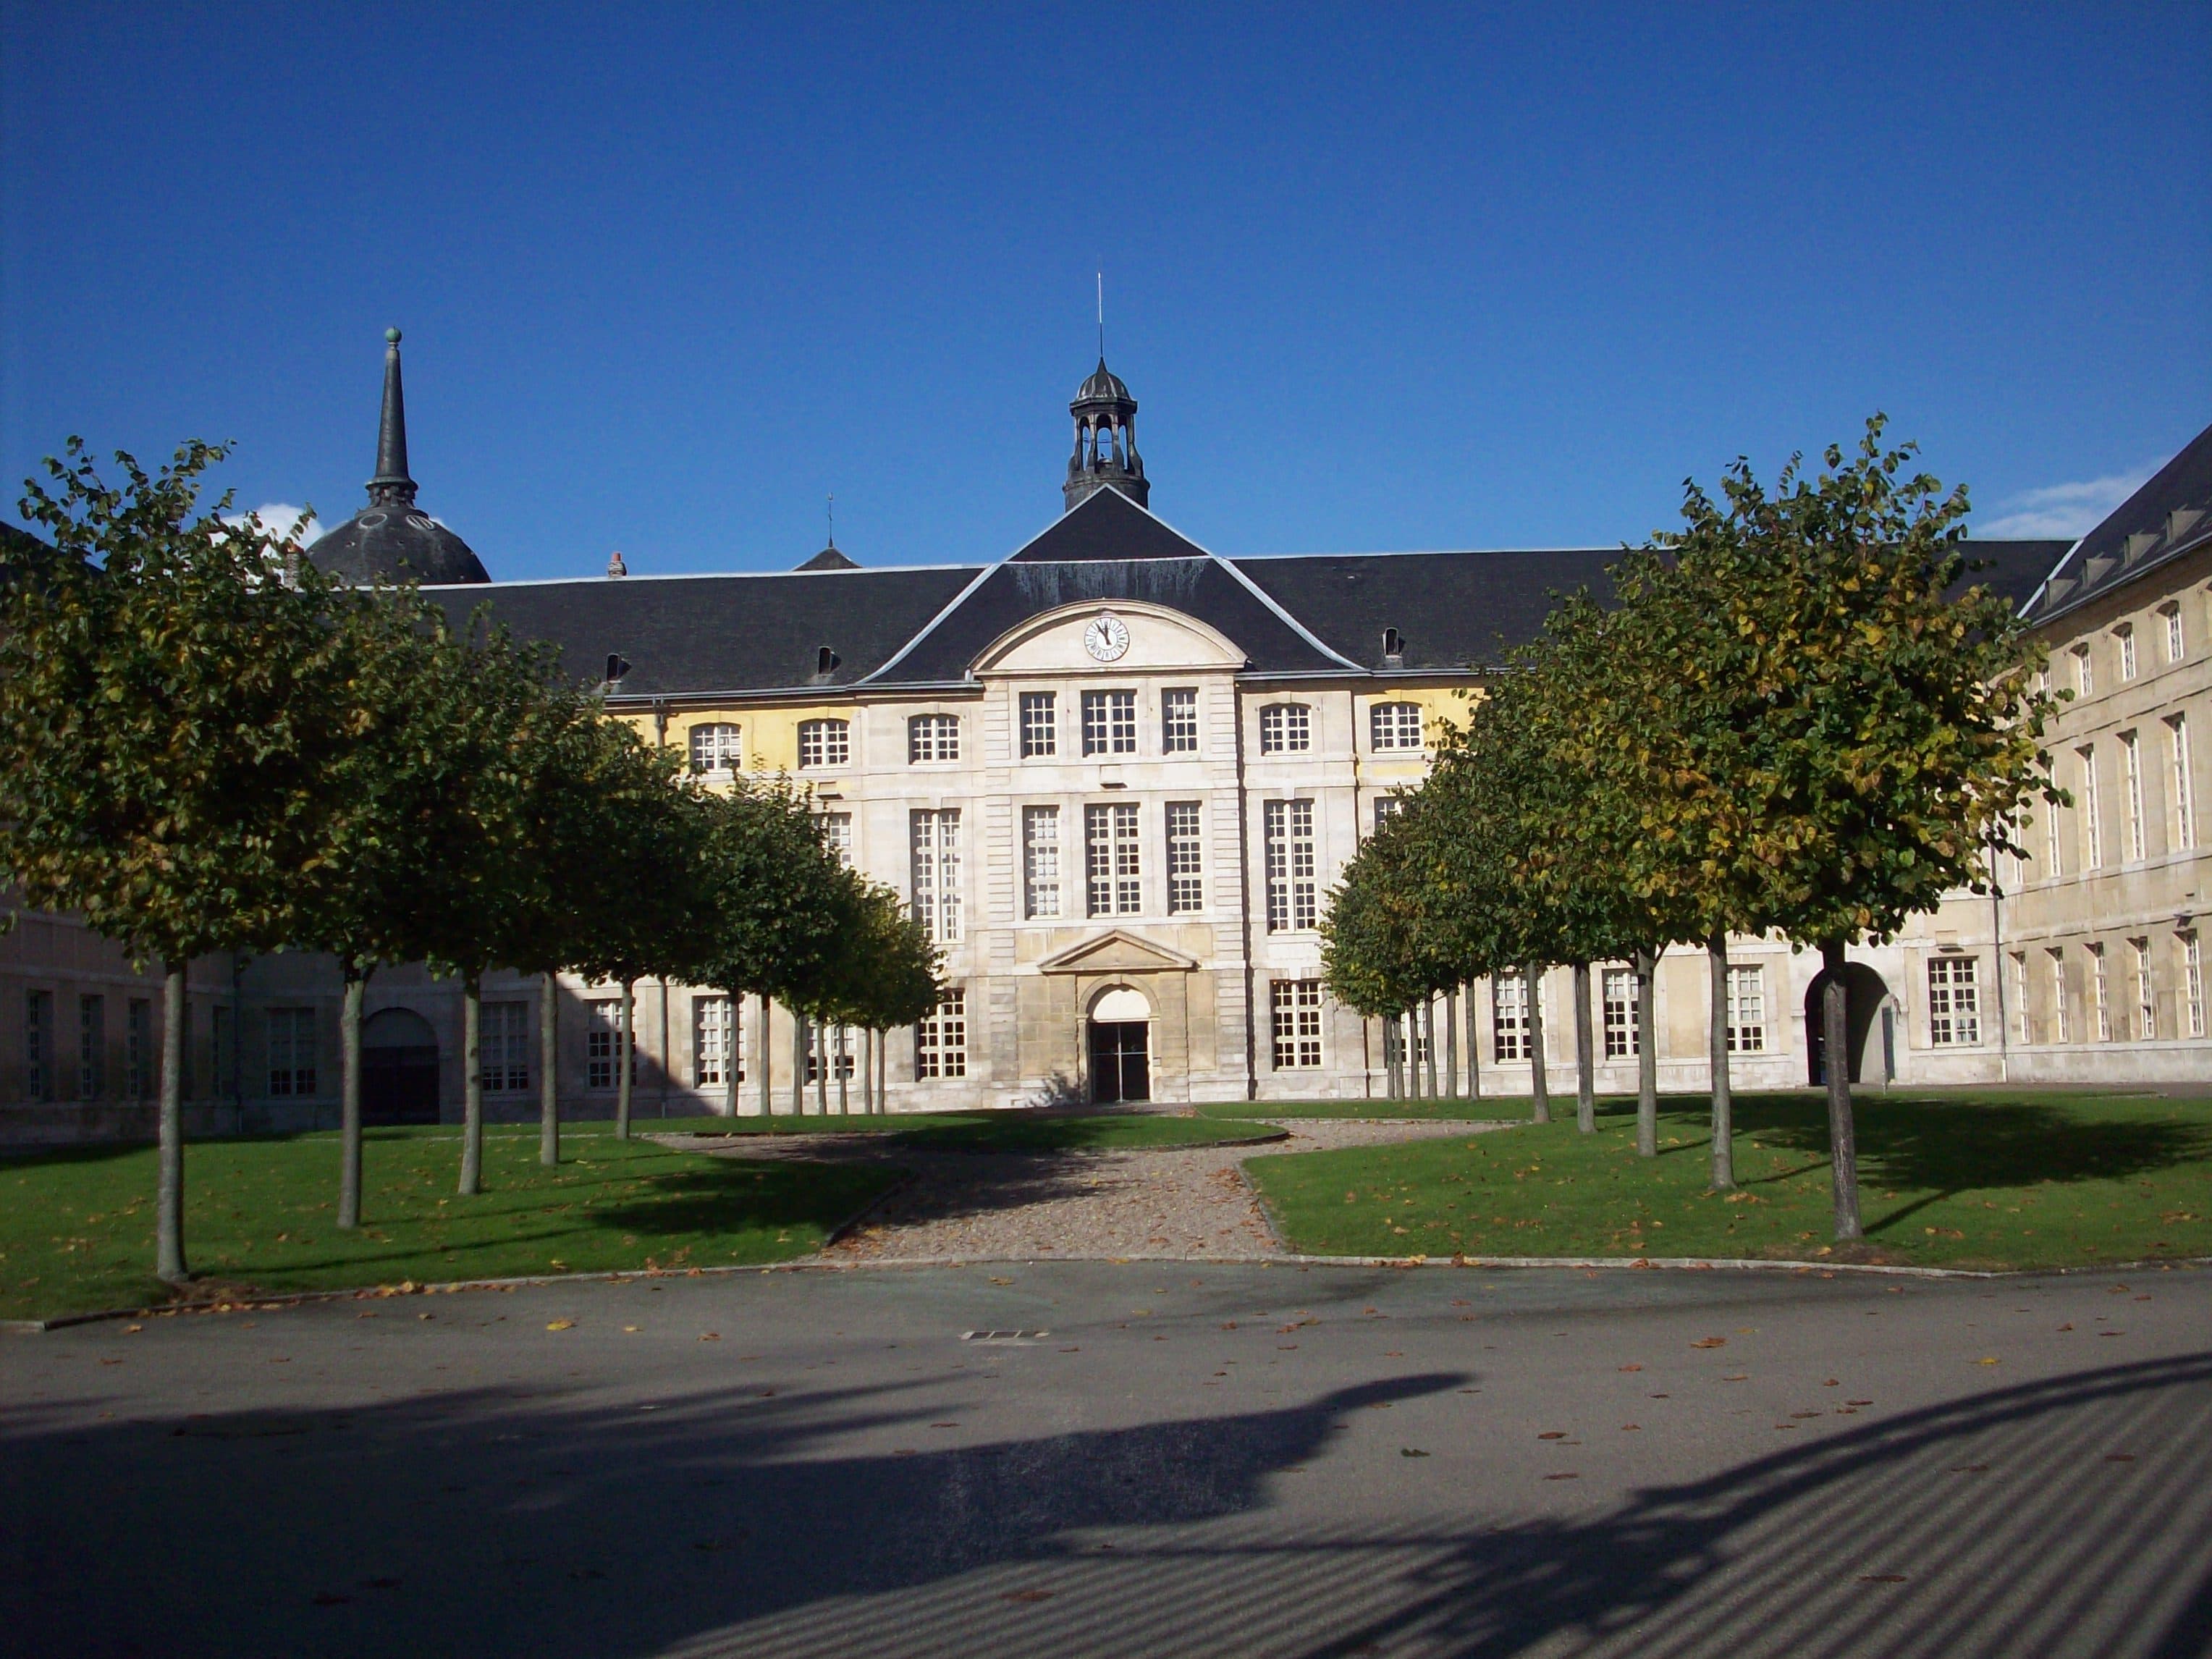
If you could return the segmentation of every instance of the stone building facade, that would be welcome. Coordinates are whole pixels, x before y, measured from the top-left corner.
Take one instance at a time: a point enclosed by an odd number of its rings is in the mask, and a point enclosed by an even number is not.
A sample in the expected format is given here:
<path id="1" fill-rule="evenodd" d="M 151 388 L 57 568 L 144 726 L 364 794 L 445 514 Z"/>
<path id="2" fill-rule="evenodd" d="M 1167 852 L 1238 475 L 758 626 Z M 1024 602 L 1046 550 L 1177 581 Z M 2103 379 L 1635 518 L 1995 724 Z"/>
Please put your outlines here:
<path id="1" fill-rule="evenodd" d="M 894 1111 L 1079 1100 L 1180 1102 L 1370 1097 L 1387 1091 L 1386 1032 L 1326 995 L 1317 927 L 1336 876 L 1511 646 L 1533 635 L 1556 592 L 1602 585 L 1617 549 L 1219 557 L 1151 513 L 1127 387 L 1101 364 L 1079 392 L 1063 513 L 1019 550 L 988 563 L 863 568 L 833 546 L 782 574 L 653 576 L 489 583 L 465 545 L 390 520 L 415 510 L 393 343 L 371 507 L 333 537 L 350 574 L 380 537 L 415 536 L 404 561 L 459 577 L 425 589 L 460 618 L 482 603 L 520 635 L 556 642 L 573 671 L 605 670 L 609 710 L 686 757 L 704 781 L 783 774 L 804 785 L 845 857 L 908 898 L 943 949 L 945 1002 L 917 1029 L 889 1035 L 884 1067 Z M 1869 1085 L 2206 1076 L 2192 731 L 2212 668 L 2211 434 L 2083 542 L 1974 543 L 1983 579 L 2025 607 L 2069 676 L 2083 645 L 2092 665 L 2051 746 L 2078 805 L 2058 815 L 2057 857 L 2002 871 L 2000 896 L 1958 895 L 1890 945 L 1851 952 L 1850 1065 Z M 858 1091 L 859 1036 L 805 1030 L 783 1009 L 653 981 L 637 988 L 636 1109 L 645 1116 L 836 1108 Z M 210 1126 L 287 1127 L 335 1121 L 338 980 L 326 960 L 283 955 L 196 967 L 196 1043 L 228 1048 L 194 1075 Z M 413 966 L 379 969 L 368 987 L 364 1093 L 372 1119 L 455 1119 L 461 1097 L 459 988 Z M 1817 1078 L 1819 958 L 1771 939 L 1733 944 L 1728 1017 L 1740 1087 L 1796 1086 Z M 1516 1094 L 1531 1088 L 1525 987 L 1509 980 L 1438 1002 L 1418 1066 L 1425 1086 Z M 66 1048 L 76 981 L 27 933 L 0 945 L 0 1129 L 71 1103 L 67 1069 L 27 1070 L 26 1020 L 35 1006 Z M 614 1101 L 617 989 L 563 980 L 557 1009 L 563 1112 L 604 1116 Z M 494 974 L 485 981 L 484 1080 L 493 1116 L 536 1111 L 538 981 Z M 1705 1087 L 1709 978 L 1701 951 L 1664 956 L 1653 988 L 1662 1088 Z M 1635 1086 L 1633 980 L 1622 963 L 1591 972 L 1601 1090 Z M 1571 975 L 1557 969 L 1537 987 L 1553 1085 L 1572 1073 Z"/>

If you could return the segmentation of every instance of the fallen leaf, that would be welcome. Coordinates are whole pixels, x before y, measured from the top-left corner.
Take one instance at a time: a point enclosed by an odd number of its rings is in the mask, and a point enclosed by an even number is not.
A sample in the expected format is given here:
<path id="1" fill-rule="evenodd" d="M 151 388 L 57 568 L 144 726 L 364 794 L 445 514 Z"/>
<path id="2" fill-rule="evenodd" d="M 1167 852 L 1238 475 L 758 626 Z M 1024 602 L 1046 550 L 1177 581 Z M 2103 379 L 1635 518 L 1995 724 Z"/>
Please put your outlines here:
<path id="1" fill-rule="evenodd" d="M 627 1325 L 622 1328 L 625 1334 L 637 1334 L 641 1328 L 634 1325 Z"/>
<path id="2" fill-rule="evenodd" d="M 1556 1440 L 1566 1438 L 1565 1431 L 1542 1431 L 1536 1437 L 1540 1440 Z"/>
<path id="3" fill-rule="evenodd" d="M 137 1334 L 143 1332 L 143 1327 L 140 1324 L 133 1323 L 126 1326 L 125 1329 L 125 1334 Z"/>
<path id="4" fill-rule="evenodd" d="M 1011 1602 L 1024 1603 L 1034 1603 L 1050 1599 L 1054 1593 L 1050 1591 L 1038 1589 L 1025 1589 L 1002 1593 L 1000 1599 Z"/>
<path id="5" fill-rule="evenodd" d="M 574 1321 L 564 1318 L 548 1322 L 545 1328 L 548 1331 L 554 1332 L 564 1331 L 573 1328 Z"/>
<path id="6" fill-rule="evenodd" d="M 710 1332 L 702 1334 L 699 1339 L 702 1341 L 710 1341 L 720 1340 L 719 1333 Z"/>
<path id="7" fill-rule="evenodd" d="M 1572 1472 L 1561 1472 L 1548 1474 L 1543 1477 L 1546 1480 L 1560 1480 L 1579 1479 L 1578 1474 Z"/>
<path id="8" fill-rule="evenodd" d="M 1983 1357 L 1975 1361 L 1978 1364 L 1985 1366 L 1995 1365 L 2001 1362 L 1995 1357 Z"/>
<path id="9" fill-rule="evenodd" d="M 988 1282 L 994 1285 L 1003 1286 L 1011 1285 L 1014 1282 L 1011 1278 L 993 1276 L 989 1278 Z"/>
<path id="10" fill-rule="evenodd" d="M 1715 1349 L 1726 1346 L 1726 1338 L 1716 1336 L 1694 1340 L 1690 1346 L 1697 1349 Z"/>
<path id="11" fill-rule="evenodd" d="M 1401 1448 L 1401 1456 L 1410 1458 L 1425 1458 L 1431 1455 L 1428 1451 L 1408 1448 Z"/>
<path id="12" fill-rule="evenodd" d="M 1906 1575 L 1895 1573 L 1887 1574 L 1861 1575 L 1857 1582 L 1892 1583 L 1909 1582 Z"/>
<path id="13" fill-rule="evenodd" d="M 1618 1370 L 1624 1373 L 1641 1371 L 1644 1368 L 1641 1364 L 1631 1364 L 1620 1366 Z"/>
<path id="14" fill-rule="evenodd" d="M 2130 1462 L 2136 1460 L 2133 1455 L 2123 1453 L 2106 1454 L 2103 1461 L 2119 1462 Z"/>

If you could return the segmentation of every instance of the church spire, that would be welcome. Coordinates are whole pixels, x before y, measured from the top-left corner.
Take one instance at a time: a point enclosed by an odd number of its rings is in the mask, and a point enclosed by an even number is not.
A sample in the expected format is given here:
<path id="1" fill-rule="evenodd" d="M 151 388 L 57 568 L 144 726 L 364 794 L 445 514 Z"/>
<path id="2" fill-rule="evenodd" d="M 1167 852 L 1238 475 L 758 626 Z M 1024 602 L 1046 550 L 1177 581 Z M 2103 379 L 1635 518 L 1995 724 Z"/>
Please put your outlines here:
<path id="1" fill-rule="evenodd" d="M 387 345 L 375 475 L 367 484 L 371 507 L 389 508 L 413 507 L 418 488 L 409 474 L 399 345 L 402 331 L 393 326 L 386 331 Z"/>
<path id="2" fill-rule="evenodd" d="M 1069 409 L 1074 419 L 1075 447 L 1063 488 L 1065 507 L 1070 509 L 1101 489 L 1114 488 L 1141 507 L 1148 504 L 1149 486 L 1134 442 L 1134 416 L 1138 405 L 1124 383 L 1107 368 L 1102 351 L 1097 369 L 1083 384 Z"/>

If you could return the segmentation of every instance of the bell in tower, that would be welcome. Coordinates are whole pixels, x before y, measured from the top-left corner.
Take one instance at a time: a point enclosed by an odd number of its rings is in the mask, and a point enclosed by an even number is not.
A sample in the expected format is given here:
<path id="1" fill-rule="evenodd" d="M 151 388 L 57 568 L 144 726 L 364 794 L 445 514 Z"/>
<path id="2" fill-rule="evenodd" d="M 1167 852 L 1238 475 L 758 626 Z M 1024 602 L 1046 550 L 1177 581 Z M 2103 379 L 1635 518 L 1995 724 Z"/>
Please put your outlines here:
<path id="1" fill-rule="evenodd" d="M 1149 486 L 1134 442 L 1134 416 L 1138 406 L 1125 384 L 1108 369 L 1102 356 L 1096 370 L 1083 384 L 1070 407 L 1074 421 L 1075 446 L 1063 488 L 1066 508 L 1071 508 L 1101 489 L 1115 489 L 1141 507 L 1148 504 Z"/>

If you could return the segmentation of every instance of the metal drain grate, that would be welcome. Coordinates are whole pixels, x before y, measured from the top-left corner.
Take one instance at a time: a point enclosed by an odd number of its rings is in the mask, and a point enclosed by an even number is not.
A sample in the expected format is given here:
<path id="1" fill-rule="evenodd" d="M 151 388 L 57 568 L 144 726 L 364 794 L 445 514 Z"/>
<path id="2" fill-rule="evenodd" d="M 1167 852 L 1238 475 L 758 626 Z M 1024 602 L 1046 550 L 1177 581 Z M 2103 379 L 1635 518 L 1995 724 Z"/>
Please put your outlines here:
<path id="1" fill-rule="evenodd" d="M 1016 1329 L 969 1330 L 962 1333 L 961 1340 L 967 1342 L 1015 1343 L 1044 1339 L 1052 1334 L 1047 1329 Z"/>

